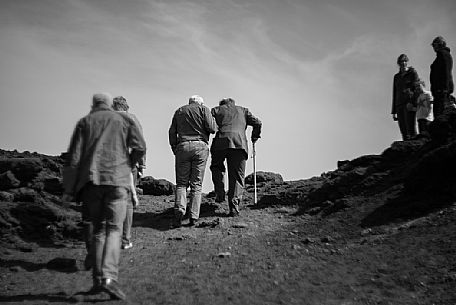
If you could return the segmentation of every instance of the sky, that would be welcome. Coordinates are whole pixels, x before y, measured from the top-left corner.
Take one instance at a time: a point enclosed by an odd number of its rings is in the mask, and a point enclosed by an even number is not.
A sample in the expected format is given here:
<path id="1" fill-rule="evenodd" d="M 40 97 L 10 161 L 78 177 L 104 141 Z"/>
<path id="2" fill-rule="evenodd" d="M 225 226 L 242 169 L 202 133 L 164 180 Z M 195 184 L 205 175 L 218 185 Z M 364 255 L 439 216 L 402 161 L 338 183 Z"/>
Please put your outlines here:
<path id="1" fill-rule="evenodd" d="M 438 35 L 445 37 L 450 48 L 456 47 L 456 0 L 206 0 L 181 1 L 173 0 L 0 0 L 0 91 L 2 95 L 0 118 L 0 149 L 58 155 L 67 150 L 72 132 L 78 120 L 89 112 L 93 93 L 101 92 L 126 96 L 131 111 L 141 120 L 148 149 L 145 175 L 174 182 L 174 158 L 168 143 L 168 131 L 174 111 L 188 102 L 190 95 L 200 94 L 209 108 L 215 107 L 222 98 L 232 97 L 238 105 L 246 107 L 263 122 L 262 137 L 256 144 L 256 170 L 280 173 L 285 180 L 306 179 L 337 168 L 337 160 L 350 160 L 365 154 L 379 154 L 400 138 L 398 126 L 391 118 L 392 79 L 398 68 L 395 61 L 402 52 L 406 54 L 422 79 L 429 84 L 429 66 L 436 56 L 429 43 Z M 212 191 L 211 174 L 208 165 L 202 191 Z M 248 158 L 246 174 L 253 173 L 253 158 Z"/>

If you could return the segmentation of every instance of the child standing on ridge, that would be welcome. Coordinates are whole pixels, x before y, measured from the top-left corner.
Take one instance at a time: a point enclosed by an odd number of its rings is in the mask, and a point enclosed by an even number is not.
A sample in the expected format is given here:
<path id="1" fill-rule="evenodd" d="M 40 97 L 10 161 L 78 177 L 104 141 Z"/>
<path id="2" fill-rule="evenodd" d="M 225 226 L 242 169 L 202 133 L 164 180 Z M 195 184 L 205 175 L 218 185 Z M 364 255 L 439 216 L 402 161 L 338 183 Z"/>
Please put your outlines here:
<path id="1" fill-rule="evenodd" d="M 433 119 L 432 105 L 433 99 L 431 92 L 425 89 L 425 82 L 421 80 L 416 83 L 416 91 L 418 95 L 416 102 L 417 104 L 416 116 L 418 123 L 419 134 L 423 136 L 429 136 L 428 127 L 429 123 L 434 120 Z"/>

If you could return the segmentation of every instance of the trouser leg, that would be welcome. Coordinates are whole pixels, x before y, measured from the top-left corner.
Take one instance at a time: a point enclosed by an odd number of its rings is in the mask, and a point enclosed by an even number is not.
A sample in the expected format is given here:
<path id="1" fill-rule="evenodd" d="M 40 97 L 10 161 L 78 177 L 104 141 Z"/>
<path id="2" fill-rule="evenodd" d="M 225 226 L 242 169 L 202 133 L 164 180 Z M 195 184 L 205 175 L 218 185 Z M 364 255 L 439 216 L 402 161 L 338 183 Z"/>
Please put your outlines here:
<path id="1" fill-rule="evenodd" d="M 419 133 L 422 135 L 427 135 L 428 133 L 428 124 L 429 122 L 425 119 L 419 119 L 418 121 L 418 125 Z"/>
<path id="2" fill-rule="evenodd" d="M 406 124 L 407 134 L 409 138 L 412 138 L 416 136 L 417 135 L 416 126 L 416 112 L 414 111 L 407 111 L 406 114 Z"/>
<path id="3" fill-rule="evenodd" d="M 130 243 L 131 241 L 131 231 L 133 220 L 133 215 L 134 213 L 132 201 L 130 197 L 131 197 L 130 195 L 127 201 L 126 216 L 124 221 L 123 224 L 122 245 L 126 245 Z"/>
<path id="4" fill-rule="evenodd" d="M 210 168 L 212 175 L 212 181 L 214 186 L 214 190 L 216 194 L 216 201 L 220 202 L 224 201 L 225 195 L 225 175 L 226 169 L 224 164 L 226 155 L 226 150 L 218 150 L 216 151 L 212 151 L 211 154 L 212 159 L 211 160 L 211 164 Z"/>
<path id="5" fill-rule="evenodd" d="M 438 92 L 433 92 L 432 94 L 434 99 L 433 102 L 433 111 L 434 119 L 437 119 L 437 117 L 443 114 L 445 106 L 445 104 L 449 102 L 449 94 L 445 93 Z"/>
<path id="6" fill-rule="evenodd" d="M 103 195 L 101 187 L 89 184 L 84 187 L 81 196 L 84 204 L 87 208 L 88 216 L 91 222 L 92 234 L 92 238 L 90 242 L 88 242 L 92 259 L 92 274 L 95 281 L 101 282 L 102 276 L 102 270 L 103 254 L 106 230 L 105 229 L 105 223 L 103 215 Z"/>
<path id="7" fill-rule="evenodd" d="M 407 111 L 405 106 L 399 106 L 401 107 L 397 107 L 397 116 L 399 128 L 401 135 L 403 140 L 407 140 L 407 136 L 406 117 L 406 113 Z"/>
<path id="8" fill-rule="evenodd" d="M 184 142 L 179 144 L 176 150 L 175 163 L 176 186 L 175 203 L 175 213 L 181 213 L 181 215 L 185 215 L 187 207 L 187 196 L 186 192 L 190 176 L 191 170 L 191 160 L 189 159 L 187 150 L 188 142 Z"/>
<path id="9" fill-rule="evenodd" d="M 230 149 L 228 155 L 227 161 L 228 167 L 228 179 L 229 183 L 228 198 L 229 203 L 230 211 L 234 211 L 239 212 L 239 205 L 242 199 L 242 195 L 244 190 L 245 170 L 246 162 L 246 155 L 244 151 L 240 149 Z"/>
<path id="10" fill-rule="evenodd" d="M 209 154 L 209 150 L 206 143 L 198 141 L 196 141 L 192 144 L 194 154 L 192 160 L 192 166 L 190 178 L 190 217 L 195 220 L 199 218 L 201 202 L 201 196 L 202 186 L 204 178 L 207 160 Z"/>
<path id="11" fill-rule="evenodd" d="M 103 278 L 108 278 L 117 281 L 118 277 L 120 254 L 120 246 L 123 222 L 125 218 L 126 214 L 127 199 L 129 195 L 128 189 L 123 187 L 106 187 L 106 191 L 104 195 L 104 207 L 106 230 L 106 240 L 104 246 L 102 269 Z"/>

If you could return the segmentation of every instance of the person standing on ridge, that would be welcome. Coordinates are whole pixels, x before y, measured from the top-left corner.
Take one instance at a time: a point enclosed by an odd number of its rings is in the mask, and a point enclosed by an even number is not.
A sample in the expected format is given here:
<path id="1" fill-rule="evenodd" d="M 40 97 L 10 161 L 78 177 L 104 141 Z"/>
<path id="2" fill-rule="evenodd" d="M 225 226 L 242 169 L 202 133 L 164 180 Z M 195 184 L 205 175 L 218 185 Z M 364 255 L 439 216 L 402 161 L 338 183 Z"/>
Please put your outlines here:
<path id="1" fill-rule="evenodd" d="M 245 168 L 248 157 L 248 145 L 246 135 L 246 130 L 247 126 L 253 126 L 251 137 L 252 142 L 255 143 L 260 137 L 262 124 L 260 120 L 254 116 L 247 108 L 235 105 L 234 99 L 230 98 L 225 98 L 219 102 L 219 106 L 215 107 L 211 110 L 218 126 L 218 131 L 212 143 L 211 150 L 212 161 L 210 167 L 212 174 L 212 179 L 216 196 L 215 202 L 223 202 L 225 199 L 225 192 L 224 177 L 226 169 L 224 163 L 226 158 L 228 169 L 228 192 L 229 216 L 235 216 L 239 215 L 239 207 L 244 189 Z"/>
<path id="2" fill-rule="evenodd" d="M 438 35 L 432 42 L 432 46 L 436 54 L 436 57 L 430 67 L 430 87 L 432 95 L 434 99 L 433 104 L 433 111 L 435 119 L 442 114 L 445 108 L 445 105 L 450 104 L 450 96 L 454 90 L 454 86 L 452 74 L 453 60 L 444 38 Z"/>
<path id="3" fill-rule="evenodd" d="M 208 146 L 210 134 L 215 133 L 217 127 L 211 113 L 209 108 L 203 105 L 203 98 L 197 95 L 194 95 L 189 98 L 189 103 L 177 109 L 173 116 L 171 125 L 169 129 L 169 143 L 175 158 L 176 191 L 175 198 L 175 227 L 180 227 L 182 224 L 182 220 L 187 210 L 187 187 L 190 186 L 190 220 L 189 225 L 194 226 L 199 218 L 202 187 L 209 150 Z"/>
<path id="4" fill-rule="evenodd" d="M 417 133 L 416 130 L 416 113 L 412 108 L 414 104 L 414 91 L 416 82 L 419 80 L 417 72 L 413 67 L 409 67 L 408 64 L 409 59 L 406 54 L 401 54 L 397 59 L 397 63 L 399 67 L 399 72 L 394 75 L 393 84 L 393 88 L 392 109 L 391 113 L 394 121 L 398 121 L 399 128 L 404 141 L 409 140 L 415 137 Z"/>

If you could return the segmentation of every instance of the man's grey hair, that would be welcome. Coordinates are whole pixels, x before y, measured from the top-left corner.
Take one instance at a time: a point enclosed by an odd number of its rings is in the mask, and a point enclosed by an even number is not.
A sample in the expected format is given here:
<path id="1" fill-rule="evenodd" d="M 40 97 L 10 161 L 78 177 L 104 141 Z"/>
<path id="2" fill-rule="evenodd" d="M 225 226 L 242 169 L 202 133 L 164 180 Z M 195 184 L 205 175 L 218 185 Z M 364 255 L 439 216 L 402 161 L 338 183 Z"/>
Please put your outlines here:
<path id="1" fill-rule="evenodd" d="M 204 103 L 204 101 L 202 97 L 198 95 L 192 95 L 189 99 L 189 104 L 193 103 L 197 103 L 201 105 L 205 104 Z"/>

